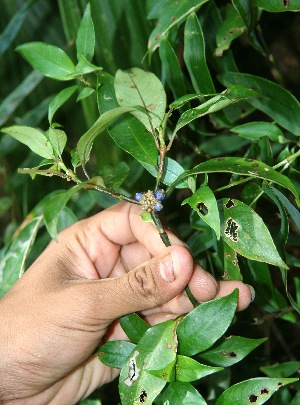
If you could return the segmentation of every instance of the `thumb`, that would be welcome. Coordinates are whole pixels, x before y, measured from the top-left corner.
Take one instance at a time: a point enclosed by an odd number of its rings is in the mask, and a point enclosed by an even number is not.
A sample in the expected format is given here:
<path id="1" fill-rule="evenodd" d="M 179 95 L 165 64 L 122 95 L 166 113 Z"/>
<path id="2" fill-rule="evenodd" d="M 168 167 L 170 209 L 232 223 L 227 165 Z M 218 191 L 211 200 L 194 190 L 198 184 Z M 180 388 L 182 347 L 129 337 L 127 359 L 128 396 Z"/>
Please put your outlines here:
<path id="1" fill-rule="evenodd" d="M 98 299 L 99 319 L 110 322 L 126 314 L 134 312 L 153 308 L 161 305 L 171 300 L 182 291 L 188 283 L 192 275 L 193 267 L 193 260 L 189 252 L 185 247 L 173 245 L 167 248 L 162 256 L 156 257 L 140 265 L 126 274 L 118 278 L 101 280 L 94 284 L 94 291 L 97 295 Z"/>

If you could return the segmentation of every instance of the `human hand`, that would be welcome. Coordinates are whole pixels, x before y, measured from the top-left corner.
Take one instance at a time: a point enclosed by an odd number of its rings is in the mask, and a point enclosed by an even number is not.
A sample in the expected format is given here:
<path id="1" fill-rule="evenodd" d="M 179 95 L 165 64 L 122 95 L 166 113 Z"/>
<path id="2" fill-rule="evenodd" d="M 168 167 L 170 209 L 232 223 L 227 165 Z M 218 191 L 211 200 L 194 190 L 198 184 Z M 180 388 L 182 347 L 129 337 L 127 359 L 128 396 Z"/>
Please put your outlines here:
<path id="1" fill-rule="evenodd" d="M 139 217 L 141 212 L 138 206 L 126 203 L 120 203 L 92 217 L 76 223 L 59 234 L 59 243 L 52 241 L 42 254 L 0 301 L 0 376 L 0 404 L 34 405 L 39 404 L 73 404 L 87 396 L 98 387 L 114 379 L 120 371 L 103 365 L 93 353 L 101 341 L 125 339 L 124 333 L 116 320 L 126 314 L 139 311 L 148 323 L 155 324 L 191 311 L 192 306 L 184 291 L 187 284 L 195 298 L 201 302 L 229 294 L 234 288 L 239 288 L 238 310 L 246 308 L 251 301 L 251 288 L 239 281 L 216 282 L 213 277 L 199 266 L 194 264 L 189 251 L 178 238 L 169 233 L 171 247 L 165 248 L 155 227 L 150 223 L 143 222 Z"/>

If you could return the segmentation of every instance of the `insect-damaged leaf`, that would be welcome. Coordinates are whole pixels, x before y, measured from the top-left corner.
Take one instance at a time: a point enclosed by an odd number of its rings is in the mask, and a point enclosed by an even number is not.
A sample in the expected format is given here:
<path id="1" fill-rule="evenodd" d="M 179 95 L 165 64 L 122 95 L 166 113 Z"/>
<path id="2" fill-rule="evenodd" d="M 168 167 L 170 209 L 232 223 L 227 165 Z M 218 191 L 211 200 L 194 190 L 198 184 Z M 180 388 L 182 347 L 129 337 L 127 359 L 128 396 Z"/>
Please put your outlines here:
<path id="1" fill-rule="evenodd" d="M 212 191 L 208 186 L 202 185 L 192 196 L 187 199 L 183 201 L 182 205 L 188 203 L 197 213 L 215 232 L 218 240 L 220 237 L 220 221 L 218 207 L 217 202 L 214 195 Z"/>
<path id="2" fill-rule="evenodd" d="M 300 0 L 283 0 L 279 1 L 261 0 L 253 0 L 253 4 L 263 9 L 264 10 L 271 12 L 275 12 L 294 11 L 299 11 L 300 7 Z"/>
<path id="3" fill-rule="evenodd" d="M 277 390 L 285 385 L 298 381 L 298 379 L 294 378 L 264 378 L 255 378 L 233 385 L 223 392 L 216 402 L 216 405 L 252 405 L 250 404 L 260 405 L 266 402 Z"/>
<path id="4" fill-rule="evenodd" d="M 291 191 L 299 203 L 299 196 L 295 186 L 288 177 L 278 172 L 271 167 L 260 161 L 251 159 L 236 157 L 218 157 L 199 164 L 192 169 L 182 173 L 172 185 L 172 187 L 186 178 L 193 175 L 203 173 L 228 172 L 256 178 L 260 178 L 265 180 L 274 182 Z"/>
<path id="5" fill-rule="evenodd" d="M 166 384 L 175 365 L 177 346 L 176 328 L 179 321 L 168 320 L 168 321 L 155 325 L 147 330 L 137 345 L 134 351 L 127 359 L 121 371 L 119 382 L 119 387 L 120 397 L 123 405 L 142 404 L 148 404 L 150 405 Z M 169 372 L 167 376 L 163 371 L 169 369 Z M 159 373 L 160 369 L 163 372 Z"/>
<path id="6" fill-rule="evenodd" d="M 287 266 L 280 257 L 277 251 L 268 229 L 259 215 L 255 211 L 245 204 L 238 200 L 222 199 L 219 204 L 219 208 L 221 221 L 221 234 L 227 244 L 239 254 L 247 258 L 272 264 L 283 268 L 287 268 Z"/>
<path id="7" fill-rule="evenodd" d="M 128 356 L 132 353 L 135 348 L 135 344 L 127 341 L 108 341 L 103 345 L 101 346 L 97 352 L 100 361 L 106 365 L 110 367 L 117 368 L 122 368 Z"/>
<path id="8" fill-rule="evenodd" d="M 142 111 L 135 110 L 131 113 L 146 127 L 149 132 L 152 132 L 152 128 L 156 129 L 159 127 L 164 117 L 166 108 L 166 96 L 164 88 L 161 82 L 153 73 L 144 71 L 138 68 L 133 68 L 126 71 L 118 70 L 115 77 L 115 91 L 117 100 L 122 107 L 140 107 Z"/>

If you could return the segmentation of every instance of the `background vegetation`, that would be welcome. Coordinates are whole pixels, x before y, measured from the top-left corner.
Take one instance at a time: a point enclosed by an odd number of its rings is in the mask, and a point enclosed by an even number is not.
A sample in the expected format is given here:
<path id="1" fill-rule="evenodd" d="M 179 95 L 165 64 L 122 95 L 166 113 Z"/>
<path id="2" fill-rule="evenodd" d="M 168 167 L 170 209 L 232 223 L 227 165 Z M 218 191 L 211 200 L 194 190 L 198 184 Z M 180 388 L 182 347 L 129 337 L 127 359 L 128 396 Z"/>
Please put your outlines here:
<path id="1" fill-rule="evenodd" d="M 170 1 L 140 0 L 90 0 L 91 14 L 94 22 L 96 42 L 93 63 L 112 76 L 120 69 L 138 67 L 153 72 L 163 82 L 169 103 L 189 93 L 218 93 L 235 81 L 263 93 L 261 104 L 267 101 L 264 85 L 250 80 L 247 74 L 271 81 L 288 90 L 296 99 L 300 97 L 300 14 L 288 11 L 299 9 L 299 1 L 178 1 L 189 10 L 194 6 L 205 40 L 205 55 L 200 57 L 199 33 L 191 54 L 187 55 L 187 19 L 190 14 L 167 20 Z M 297 376 L 299 368 L 299 307 L 300 303 L 299 250 L 300 215 L 293 195 L 286 187 L 276 187 L 283 196 L 274 193 L 254 175 L 246 184 L 239 181 L 243 178 L 237 174 L 218 172 L 209 176 L 209 185 L 218 198 L 238 199 L 256 210 L 268 227 L 280 255 L 290 268 L 287 274 L 284 269 L 239 256 L 240 273 L 234 276 L 221 253 L 221 249 L 210 226 L 203 220 L 205 207 L 200 208 L 200 215 L 189 208 L 192 203 L 181 205 L 192 193 L 188 187 L 179 188 L 169 194 L 164 211 L 165 220 L 189 244 L 195 258 L 216 277 L 226 277 L 224 266 L 231 278 L 241 277 L 255 287 L 257 295 L 255 301 L 247 311 L 238 315 L 238 322 L 230 328 L 230 333 L 251 338 L 269 338 L 242 362 L 202 381 L 198 388 L 208 400 L 228 386 L 256 376 L 283 377 Z M 0 27 L 1 86 L 0 91 L 0 127 L 19 125 L 48 129 L 48 106 L 53 97 L 65 87 L 65 83 L 47 78 L 30 66 L 15 49 L 18 45 L 33 41 L 42 41 L 61 47 L 74 61 L 76 57 L 76 35 L 88 0 L 29 0 L 2 0 Z M 186 171 L 213 158 L 226 156 L 254 159 L 276 168 L 290 179 L 298 194 L 300 190 L 299 164 L 297 160 L 300 130 L 300 108 L 296 101 L 278 90 L 269 94 L 271 101 L 267 109 L 248 99 L 192 122 L 179 133 L 169 155 Z M 69 186 L 62 178 L 37 176 L 34 180 L 17 172 L 19 167 L 35 167 L 41 162 L 39 157 L 7 134 L 0 134 L 0 258 L 5 264 L 12 245 L 17 250 L 21 230 L 34 218 L 42 216 L 48 195 Z M 114 141 L 108 130 L 95 140 L 87 171 L 107 179 L 118 170 L 128 175 L 117 190 L 129 196 L 154 187 L 155 180 L 148 170 Z M 82 135 L 92 126 L 99 116 L 97 97 L 93 95 L 76 102 L 75 95 L 56 112 L 55 119 L 69 136 L 64 155 L 65 161 L 71 162 L 70 153 Z M 62 228 L 116 202 L 115 198 L 92 191 L 84 190 L 74 196 L 59 216 L 58 227 Z M 50 237 L 41 219 L 24 236 L 31 250 L 20 257 L 19 267 L 28 266 L 48 243 Z M 299 382 L 278 391 L 268 403 L 278 404 L 300 404 Z M 113 383 L 94 394 L 91 404 L 110 404 L 119 402 L 117 386 Z M 154 43 L 157 19 L 166 28 L 172 25 L 159 48 L 148 51 L 149 37 Z M 171 115 L 169 128 L 174 128 L 179 117 L 186 109 L 198 105 L 194 99 Z M 1 292 L 5 292 L 6 284 L 13 283 L 0 272 Z M 197 188 L 206 180 L 203 174 L 197 177 Z M 239 71 L 245 80 L 237 81 Z M 176 166 L 175 179 L 181 173 Z M 80 176 L 84 179 L 84 173 L 79 169 Z"/>

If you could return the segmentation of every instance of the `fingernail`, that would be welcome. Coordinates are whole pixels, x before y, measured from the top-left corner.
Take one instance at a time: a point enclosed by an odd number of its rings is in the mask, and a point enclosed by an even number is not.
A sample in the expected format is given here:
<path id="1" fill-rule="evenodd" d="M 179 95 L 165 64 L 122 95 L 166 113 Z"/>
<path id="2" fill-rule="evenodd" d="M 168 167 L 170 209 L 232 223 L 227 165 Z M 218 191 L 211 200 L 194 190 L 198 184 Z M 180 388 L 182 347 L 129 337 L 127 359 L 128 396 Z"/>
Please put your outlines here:
<path id="1" fill-rule="evenodd" d="M 253 302 L 255 298 L 255 296 L 256 294 L 254 289 L 252 285 L 246 284 L 250 290 L 251 294 L 251 302 Z"/>
<path id="2" fill-rule="evenodd" d="M 169 254 L 163 258 L 160 262 L 159 267 L 160 274 L 163 280 L 168 283 L 172 283 L 175 279 L 175 274 L 174 272 L 172 258 L 170 254 Z"/>

